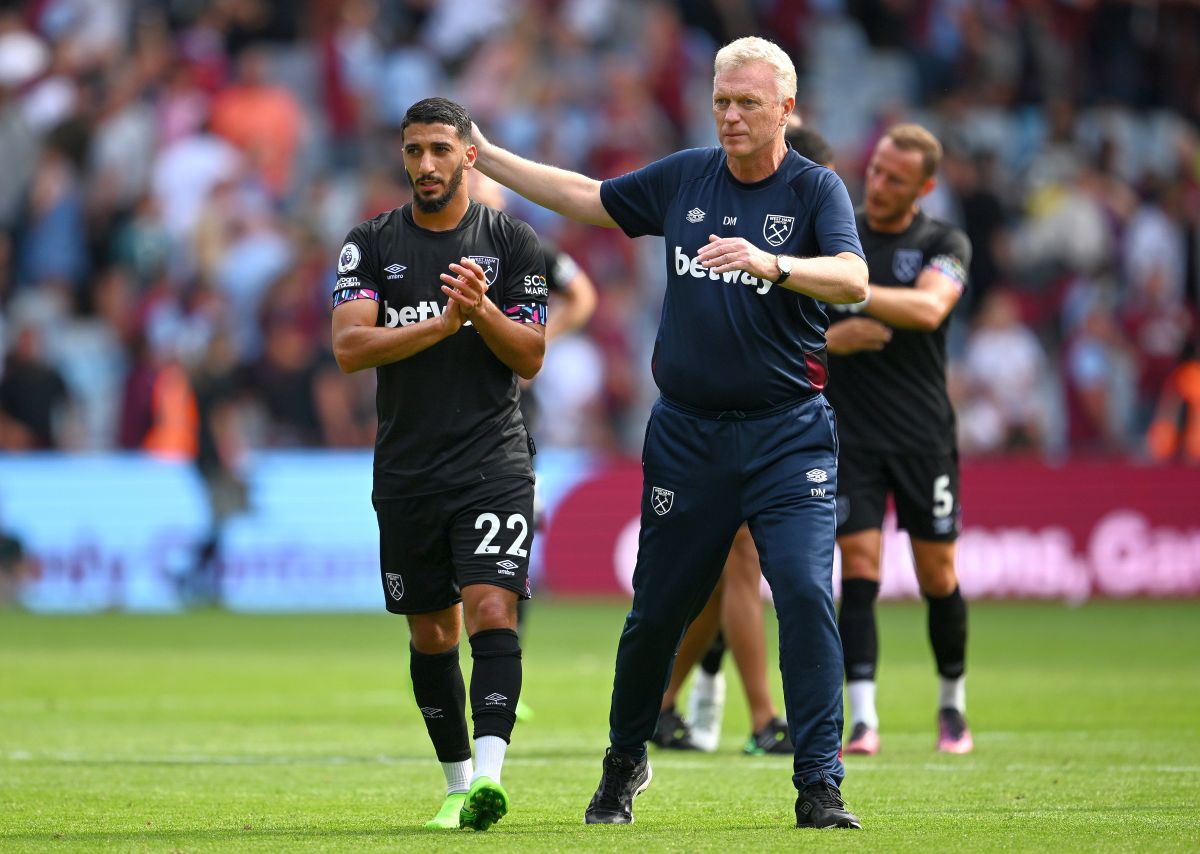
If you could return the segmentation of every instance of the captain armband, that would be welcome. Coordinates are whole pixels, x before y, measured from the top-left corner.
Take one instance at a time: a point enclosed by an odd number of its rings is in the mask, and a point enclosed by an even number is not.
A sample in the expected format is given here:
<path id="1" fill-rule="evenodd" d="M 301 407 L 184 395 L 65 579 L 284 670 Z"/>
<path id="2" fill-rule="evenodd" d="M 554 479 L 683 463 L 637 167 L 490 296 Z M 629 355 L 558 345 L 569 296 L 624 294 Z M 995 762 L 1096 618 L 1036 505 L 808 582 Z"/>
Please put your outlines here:
<path id="1" fill-rule="evenodd" d="M 379 292 L 373 289 L 361 287 L 343 288 L 334 292 L 332 299 L 332 307 L 334 308 L 344 303 L 360 299 L 369 299 L 378 302 L 380 298 Z"/>
<path id="2" fill-rule="evenodd" d="M 956 283 L 960 289 L 964 289 L 967 279 L 967 273 L 961 261 L 953 255 L 944 254 L 936 256 L 928 262 L 927 267 L 936 271 Z"/>
<path id="3" fill-rule="evenodd" d="M 546 324 L 548 315 L 547 305 L 543 303 L 518 303 L 504 306 L 502 310 L 507 317 L 516 322 L 528 324 Z"/>

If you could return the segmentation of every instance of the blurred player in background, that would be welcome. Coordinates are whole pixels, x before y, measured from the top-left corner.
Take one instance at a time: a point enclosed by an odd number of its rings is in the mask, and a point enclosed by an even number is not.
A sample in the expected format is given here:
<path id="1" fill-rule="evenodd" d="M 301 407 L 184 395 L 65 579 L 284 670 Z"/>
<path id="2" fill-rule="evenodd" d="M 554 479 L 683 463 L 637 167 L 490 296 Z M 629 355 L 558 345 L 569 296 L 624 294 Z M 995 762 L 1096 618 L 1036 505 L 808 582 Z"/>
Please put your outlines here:
<path id="1" fill-rule="evenodd" d="M 597 296 L 594 283 L 573 258 L 544 236 L 538 236 L 545 266 L 548 296 L 553 306 L 544 330 L 547 347 L 556 337 L 582 329 L 588 322 L 595 311 Z M 469 172 L 469 192 L 472 199 L 495 210 L 506 211 L 507 203 L 502 186 L 478 170 Z M 521 410 L 528 433 L 536 440 L 540 409 L 535 396 L 530 391 L 530 381 L 522 381 Z M 530 600 L 523 599 L 518 602 L 518 634 L 523 637 L 527 619 Z M 526 720 L 533 716 L 532 708 L 522 699 L 517 706 L 517 719 Z M 541 530 L 541 506 L 535 493 L 535 530 Z M 531 565 L 531 574 L 535 574 L 537 568 Z"/>
<path id="2" fill-rule="evenodd" d="M 785 720 L 781 719 L 772 700 L 766 665 L 766 650 L 759 556 L 747 525 L 743 524 L 736 534 L 720 580 L 707 605 L 690 626 L 680 646 L 652 741 L 665 749 L 715 751 L 719 743 L 725 698 L 725 679 L 720 667 L 727 647 L 733 652 L 749 708 L 752 732 L 742 747 L 746 755 L 792 754 L 794 750 Z M 789 118 L 784 140 L 802 157 L 833 170 L 833 149 L 820 133 L 806 126 L 795 113 Z M 678 692 L 699 658 L 699 663 L 690 692 L 686 720 L 676 710 Z"/>
<path id="3" fill-rule="evenodd" d="M 666 237 L 667 285 L 652 368 L 662 395 L 652 410 L 643 451 L 643 487 L 633 603 L 618 646 L 609 738 L 600 784 L 585 812 L 586 823 L 631 823 L 633 798 L 649 785 L 651 772 L 646 752 L 680 640 L 715 588 L 738 527 L 748 520 L 778 610 L 785 699 L 794 745 L 795 824 L 802 827 L 860 827 L 840 795 L 841 663 L 831 585 L 837 472 L 835 428 L 831 411 L 820 392 L 826 378 L 823 301 L 858 302 L 866 293 L 867 275 L 846 190 L 838 178 L 786 149 L 783 129 L 795 103 L 796 79 L 793 63 L 779 47 L 760 38 L 742 38 L 720 49 L 715 58 L 712 108 L 720 147 L 683 151 L 604 183 L 580 174 L 538 164 L 498 148 L 476 131 L 480 170 L 539 204 L 583 222 Z"/>
<path id="4" fill-rule="evenodd" d="M 938 705 L 938 751 L 967 754 L 974 746 L 965 716 L 965 663 L 968 612 L 956 576 L 955 545 L 961 522 L 955 417 L 946 389 L 946 337 L 949 317 L 965 286 L 972 248 L 963 232 L 922 212 L 916 203 L 933 189 L 943 149 L 935 136 L 916 124 L 900 124 L 889 129 L 876 146 L 867 168 L 864 203 L 855 215 L 871 273 L 869 298 L 860 306 L 830 306 L 829 346 L 831 383 L 828 394 L 839 421 L 841 484 L 838 497 L 838 541 L 842 562 L 842 600 L 839 618 L 851 715 L 851 731 L 845 745 L 846 753 L 875 754 L 880 746 L 875 684 L 878 649 L 874 606 L 880 583 L 882 527 L 888 495 L 893 496 L 900 528 L 908 530 L 919 586 L 928 606 L 928 632 L 941 681 Z"/>
<path id="5" fill-rule="evenodd" d="M 476 150 L 470 143 L 471 120 L 462 106 L 438 97 L 413 104 L 401 124 L 404 162 L 414 201 L 354 227 L 341 251 L 333 297 L 333 349 L 339 365 L 346 372 L 376 367 L 379 428 L 375 451 L 373 497 L 380 533 L 381 580 L 387 610 L 406 615 L 411 635 L 410 666 L 414 695 L 447 780 L 447 798 L 427 827 L 487 829 L 508 811 L 508 796 L 500 782 L 503 759 L 512 731 L 522 682 L 521 651 L 516 630 L 517 601 L 529 595 L 527 573 L 533 523 L 532 445 L 520 415 L 518 378 L 531 379 L 541 367 L 545 349 L 546 293 L 545 269 L 536 235 L 527 224 L 470 200 L 463 175 L 474 165 Z M 457 648 L 465 620 L 473 657 L 470 698 L 474 728 L 475 768 L 465 720 L 465 687 Z"/>

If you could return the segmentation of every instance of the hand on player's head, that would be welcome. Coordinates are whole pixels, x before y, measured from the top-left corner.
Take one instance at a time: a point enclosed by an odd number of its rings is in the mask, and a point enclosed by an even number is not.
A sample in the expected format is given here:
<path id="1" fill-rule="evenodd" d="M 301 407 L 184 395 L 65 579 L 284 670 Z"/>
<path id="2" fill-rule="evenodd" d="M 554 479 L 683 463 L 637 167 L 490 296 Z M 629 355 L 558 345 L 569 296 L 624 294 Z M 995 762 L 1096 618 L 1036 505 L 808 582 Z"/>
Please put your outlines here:
<path id="1" fill-rule="evenodd" d="M 475 146 L 480 152 L 488 143 L 488 141 L 481 131 L 476 123 L 472 121 L 470 133 L 470 144 Z"/>

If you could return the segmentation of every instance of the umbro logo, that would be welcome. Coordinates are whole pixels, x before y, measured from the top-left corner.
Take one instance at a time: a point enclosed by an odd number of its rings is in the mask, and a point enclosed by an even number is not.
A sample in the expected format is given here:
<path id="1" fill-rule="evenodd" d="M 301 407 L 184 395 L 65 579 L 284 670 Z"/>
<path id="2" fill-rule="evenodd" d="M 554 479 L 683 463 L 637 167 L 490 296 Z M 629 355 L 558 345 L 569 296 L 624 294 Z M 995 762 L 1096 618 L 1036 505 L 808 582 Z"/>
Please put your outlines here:
<path id="1" fill-rule="evenodd" d="M 488 695 L 484 699 L 488 705 L 502 705 L 509 699 L 505 696 L 498 693 L 493 693 Z"/>
<path id="2" fill-rule="evenodd" d="M 825 470 L 817 469 L 813 469 L 806 472 L 806 476 L 809 481 L 817 483 L 822 483 L 828 481 L 828 476 Z"/>
<path id="3" fill-rule="evenodd" d="M 694 224 L 704 221 L 706 214 L 704 211 L 698 208 L 693 208 L 687 212 L 685 217 L 687 221 Z"/>
<path id="4" fill-rule="evenodd" d="M 390 280 L 401 279 L 403 278 L 403 274 L 407 267 L 403 265 L 393 263 L 383 269 L 388 274 L 387 278 Z"/>
<path id="5" fill-rule="evenodd" d="M 420 711 L 426 719 L 443 719 L 443 709 L 432 707 L 420 707 Z"/>
<path id="6" fill-rule="evenodd" d="M 497 565 L 502 568 L 508 570 L 514 570 L 518 568 L 518 564 L 515 563 L 510 560 L 506 559 L 505 560 L 497 562 Z"/>

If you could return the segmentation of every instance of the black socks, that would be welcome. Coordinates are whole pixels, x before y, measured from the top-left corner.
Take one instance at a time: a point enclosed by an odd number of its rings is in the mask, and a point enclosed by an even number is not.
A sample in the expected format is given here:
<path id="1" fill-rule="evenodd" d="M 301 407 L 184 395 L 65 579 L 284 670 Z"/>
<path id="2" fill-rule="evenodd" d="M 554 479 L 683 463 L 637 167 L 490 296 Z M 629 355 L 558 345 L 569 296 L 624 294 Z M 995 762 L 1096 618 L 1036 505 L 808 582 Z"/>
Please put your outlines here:
<path id="1" fill-rule="evenodd" d="M 724 636 L 722 632 L 718 633 L 711 646 L 702 659 L 700 663 L 701 668 L 709 675 L 714 676 L 720 671 L 722 661 L 726 648 Z"/>
<path id="2" fill-rule="evenodd" d="M 939 674 L 945 679 L 956 679 L 964 675 L 967 632 L 967 607 L 958 586 L 949 596 L 938 598 L 925 596 L 928 606 L 928 631 Z"/>
<path id="3" fill-rule="evenodd" d="M 874 605 L 879 589 L 879 582 L 860 578 L 849 578 L 842 581 L 842 597 L 838 621 L 843 649 L 845 673 L 847 681 L 874 680 L 878 656 L 878 647 Z"/>
<path id="4" fill-rule="evenodd" d="M 473 660 L 470 696 L 475 739 L 485 736 L 497 736 L 509 743 L 515 720 L 515 711 L 521 689 L 522 677 L 521 651 L 517 633 L 510 629 L 489 629 L 481 631 L 470 637 Z"/>
<path id="5" fill-rule="evenodd" d="M 439 761 L 444 762 L 460 762 L 471 758 L 471 749 L 468 737 L 465 714 L 465 686 L 459 663 L 459 646 L 443 653 L 427 655 L 410 646 L 410 670 L 416 702 L 419 707 Z"/>

